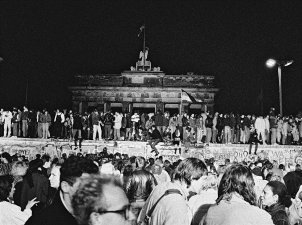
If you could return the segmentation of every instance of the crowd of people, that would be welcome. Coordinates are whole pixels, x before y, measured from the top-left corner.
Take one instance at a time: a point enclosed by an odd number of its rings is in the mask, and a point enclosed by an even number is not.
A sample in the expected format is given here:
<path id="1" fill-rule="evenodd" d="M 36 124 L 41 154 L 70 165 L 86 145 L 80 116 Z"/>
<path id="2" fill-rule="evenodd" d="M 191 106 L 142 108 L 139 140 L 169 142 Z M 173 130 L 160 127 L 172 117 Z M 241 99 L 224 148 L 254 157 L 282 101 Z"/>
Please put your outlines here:
<path id="1" fill-rule="evenodd" d="M 158 110 L 157 113 L 139 113 L 135 111 L 133 114 L 116 112 L 100 112 L 96 109 L 90 113 L 86 112 L 82 114 L 66 110 L 57 110 L 53 112 L 49 112 L 45 109 L 36 111 L 30 110 L 24 106 L 22 110 L 15 108 L 12 111 L 0 109 L 0 137 L 10 137 L 51 138 L 86 140 L 118 140 L 147 141 L 151 139 L 158 139 L 167 143 L 179 144 L 179 142 L 202 143 L 246 144 L 249 143 L 292 145 L 293 144 L 301 144 L 302 138 L 302 113 L 295 116 L 284 116 L 276 115 L 274 107 L 266 116 L 242 115 L 232 113 L 226 114 L 220 114 L 217 112 L 213 115 L 209 113 L 201 113 L 198 115 L 185 113 L 179 114 L 172 114 Z M 159 131 L 160 136 L 152 137 L 152 125 Z"/>
<path id="2" fill-rule="evenodd" d="M 47 155 L 42 156 L 37 154 L 35 159 L 30 161 L 24 156 L 17 154 L 12 156 L 6 152 L 1 153 L 0 176 L 0 224 L 7 225 L 61 225 L 137 224 L 170 225 L 202 224 L 249 225 L 291 225 L 302 224 L 302 172 L 301 165 L 287 165 L 279 164 L 275 161 L 270 162 L 262 152 L 250 162 L 233 163 L 226 159 L 224 164 L 218 164 L 213 157 L 204 161 L 196 158 L 187 158 L 172 162 L 165 160 L 161 156 L 147 159 L 118 153 L 109 154 L 105 147 L 102 152 L 95 154 L 63 155 L 59 158 L 51 158 Z"/>

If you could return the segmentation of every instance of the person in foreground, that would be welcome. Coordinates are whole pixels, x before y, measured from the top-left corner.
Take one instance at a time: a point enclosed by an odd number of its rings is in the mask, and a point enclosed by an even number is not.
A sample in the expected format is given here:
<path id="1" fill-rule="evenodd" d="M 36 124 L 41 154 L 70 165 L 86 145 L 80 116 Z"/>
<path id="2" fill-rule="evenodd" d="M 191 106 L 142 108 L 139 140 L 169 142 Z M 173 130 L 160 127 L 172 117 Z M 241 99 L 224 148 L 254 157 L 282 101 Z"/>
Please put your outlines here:
<path id="1" fill-rule="evenodd" d="M 72 198 L 78 187 L 80 183 L 80 178 L 86 176 L 89 174 L 98 174 L 99 170 L 97 166 L 92 162 L 94 161 L 75 156 L 71 156 L 63 163 L 60 169 L 60 185 L 59 190 L 53 200 L 52 204 L 44 209 L 41 213 L 33 216 L 27 221 L 26 225 L 77 225 L 77 222 L 73 215 L 73 209 L 71 204 Z"/>
<path id="2" fill-rule="evenodd" d="M 287 192 L 286 186 L 281 182 L 279 181 L 270 181 L 265 187 L 263 191 L 262 199 L 262 203 L 264 207 L 264 208 L 272 217 L 272 219 L 275 225 L 289 225 L 289 222 L 285 207 L 289 207 L 291 204 L 291 197 Z"/>
<path id="3" fill-rule="evenodd" d="M 89 175 L 81 179 L 80 184 L 77 190 L 74 195 L 72 202 L 73 210 L 74 214 L 79 225 L 125 225 L 129 224 L 136 218 L 131 211 L 129 201 L 125 193 L 119 180 L 111 177 L 103 177 L 99 176 Z"/>
<path id="4" fill-rule="evenodd" d="M 10 203 L 8 200 L 12 187 L 12 179 L 7 175 L 3 176 L 0 176 L 0 224 L 3 225 L 24 225 L 27 220 L 29 219 L 32 214 L 32 210 L 31 209 L 34 205 L 38 203 L 35 198 L 29 201 L 23 211 L 21 211 L 21 208 L 17 205 Z"/>
<path id="5" fill-rule="evenodd" d="M 187 158 L 182 161 L 177 167 L 174 174 L 172 182 L 168 182 L 160 184 L 156 186 L 150 195 L 140 213 L 138 220 L 138 224 L 163 225 L 189 225 L 192 219 L 192 215 L 191 211 L 188 206 L 188 199 L 189 193 L 198 181 L 200 177 L 201 177 L 207 173 L 207 168 L 205 164 L 200 160 L 196 158 Z"/>
<path id="6" fill-rule="evenodd" d="M 235 164 L 227 168 L 227 169 L 223 176 L 218 188 L 218 197 L 215 205 L 211 206 L 203 219 L 200 224 L 213 225 L 273 225 L 273 222 L 269 213 L 261 209 L 256 206 L 256 195 L 254 191 L 254 182 L 252 174 L 247 166 L 239 164 Z"/>

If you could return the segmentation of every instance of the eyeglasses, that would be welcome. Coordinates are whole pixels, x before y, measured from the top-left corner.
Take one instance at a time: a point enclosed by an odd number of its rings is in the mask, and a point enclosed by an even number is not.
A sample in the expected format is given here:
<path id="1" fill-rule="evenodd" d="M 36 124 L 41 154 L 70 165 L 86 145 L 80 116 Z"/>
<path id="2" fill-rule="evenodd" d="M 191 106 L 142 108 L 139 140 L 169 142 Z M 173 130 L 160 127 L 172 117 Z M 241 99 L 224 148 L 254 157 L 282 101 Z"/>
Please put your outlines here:
<path id="1" fill-rule="evenodd" d="M 118 210 L 114 210 L 110 211 L 111 210 L 105 211 L 97 211 L 97 213 L 101 214 L 112 213 L 116 213 L 121 215 L 124 216 L 125 220 L 129 220 L 129 216 L 131 208 L 131 205 L 128 205 L 126 206 L 122 209 Z"/>

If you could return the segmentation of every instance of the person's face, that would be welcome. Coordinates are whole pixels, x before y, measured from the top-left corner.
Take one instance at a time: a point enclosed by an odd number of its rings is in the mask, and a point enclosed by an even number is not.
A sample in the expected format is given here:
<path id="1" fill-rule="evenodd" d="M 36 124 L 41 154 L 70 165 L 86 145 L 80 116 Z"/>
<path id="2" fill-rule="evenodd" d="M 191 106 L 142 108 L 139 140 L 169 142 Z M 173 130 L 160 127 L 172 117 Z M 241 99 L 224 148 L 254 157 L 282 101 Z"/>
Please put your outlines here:
<path id="1" fill-rule="evenodd" d="M 106 201 L 108 205 L 106 210 L 103 210 L 100 212 L 93 213 L 91 216 L 91 224 L 94 225 L 110 224 L 113 225 L 125 225 L 129 224 L 136 219 L 134 215 L 131 211 L 129 206 L 130 206 L 128 198 L 126 196 L 125 192 L 119 187 L 111 185 L 105 185 L 104 188 L 103 193 L 105 197 L 106 195 Z"/>
<path id="2" fill-rule="evenodd" d="M 51 174 L 49 178 L 50 182 L 50 186 L 54 188 L 58 189 L 60 184 L 60 167 L 56 166 L 51 169 Z"/>
<path id="3" fill-rule="evenodd" d="M 159 174 L 157 175 L 161 174 L 162 170 L 162 169 L 159 165 L 155 165 L 153 169 L 153 173 L 155 174 Z"/>
<path id="4" fill-rule="evenodd" d="M 261 198 L 262 196 L 262 201 L 263 205 L 267 206 L 271 206 L 273 204 L 277 203 L 278 199 L 278 195 L 274 195 L 270 186 L 268 185 L 266 185 L 264 189 Z"/>

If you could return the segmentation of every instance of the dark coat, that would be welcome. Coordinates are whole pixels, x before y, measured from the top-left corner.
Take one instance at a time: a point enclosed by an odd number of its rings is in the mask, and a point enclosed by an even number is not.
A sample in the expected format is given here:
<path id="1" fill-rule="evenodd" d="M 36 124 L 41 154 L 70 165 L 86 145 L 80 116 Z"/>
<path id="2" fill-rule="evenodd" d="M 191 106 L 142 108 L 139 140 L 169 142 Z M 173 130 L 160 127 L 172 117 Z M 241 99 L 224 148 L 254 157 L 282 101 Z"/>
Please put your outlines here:
<path id="1" fill-rule="evenodd" d="M 52 204 L 46 208 L 40 213 L 33 216 L 27 221 L 25 225 L 78 225 L 78 224 L 75 219 L 68 211 L 64 206 L 60 198 L 59 191 Z"/>
<path id="2" fill-rule="evenodd" d="M 41 173 L 43 172 L 35 172 L 31 174 L 32 178 L 33 186 L 30 185 L 27 178 L 25 177 L 23 181 L 22 189 L 21 194 L 21 208 L 24 209 L 27 204 L 29 200 L 31 200 L 36 197 L 37 199 L 35 200 L 39 201 L 39 205 L 38 203 L 39 208 L 43 208 L 45 205 L 47 201 L 49 186 L 49 180 Z"/>
<path id="3" fill-rule="evenodd" d="M 74 117 L 74 121 L 73 128 L 74 129 L 82 130 L 83 128 L 82 119 L 79 115 L 75 115 Z"/>
<path id="4" fill-rule="evenodd" d="M 163 121 L 164 117 L 162 113 L 157 113 L 155 116 L 155 121 L 154 121 L 156 126 L 163 126 Z"/>
<path id="5" fill-rule="evenodd" d="M 277 225 L 288 225 L 290 224 L 288 218 L 287 214 L 285 210 L 285 206 L 277 203 L 271 206 L 266 208 L 266 210 L 271 216 L 274 224 Z"/>
<path id="6" fill-rule="evenodd" d="M 292 198 L 295 198 L 296 194 L 299 189 L 300 185 L 302 185 L 302 172 L 300 171 L 294 171 L 287 173 L 283 178 L 289 194 L 290 194 Z"/>
<path id="7" fill-rule="evenodd" d="M 162 141 L 162 137 L 160 133 L 157 129 L 156 129 L 152 131 L 151 138 L 153 140 L 160 139 L 158 140 Z"/>

